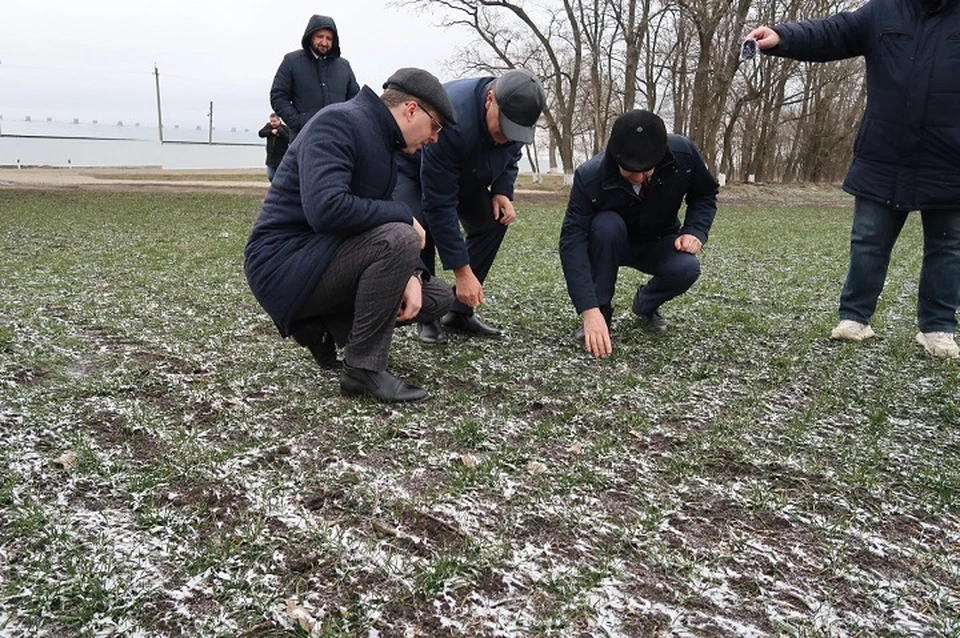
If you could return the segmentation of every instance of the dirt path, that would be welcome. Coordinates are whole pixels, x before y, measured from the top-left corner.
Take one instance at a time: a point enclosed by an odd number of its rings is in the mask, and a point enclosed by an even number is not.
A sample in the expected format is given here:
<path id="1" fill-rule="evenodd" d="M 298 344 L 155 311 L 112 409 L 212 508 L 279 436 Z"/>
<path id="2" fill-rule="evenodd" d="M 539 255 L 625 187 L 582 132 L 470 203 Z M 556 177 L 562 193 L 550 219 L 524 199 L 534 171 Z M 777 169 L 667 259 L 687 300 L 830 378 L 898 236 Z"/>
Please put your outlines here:
<path id="1" fill-rule="evenodd" d="M 69 169 L 47 168 L 20 168 L 0 168 L 0 189 L 90 189 L 126 192 L 213 192 L 218 193 L 265 194 L 269 184 L 261 169 L 216 170 L 165 170 L 157 168 L 85 168 Z M 767 205 L 778 206 L 791 205 L 850 206 L 851 197 L 841 191 L 838 184 L 749 184 L 731 183 L 720 190 L 720 204 L 735 205 Z M 515 192 L 518 200 L 528 203 L 551 204 L 564 204 L 567 200 L 567 189 L 553 185 L 543 188 L 532 186 L 528 175 L 521 175 Z"/>
<path id="2" fill-rule="evenodd" d="M 232 192 L 265 192 L 269 184 L 261 171 L 170 171 L 140 168 L 104 169 L 5 168 L 0 170 L 0 189 L 106 189 L 123 192 L 142 191 L 189 191 Z"/>

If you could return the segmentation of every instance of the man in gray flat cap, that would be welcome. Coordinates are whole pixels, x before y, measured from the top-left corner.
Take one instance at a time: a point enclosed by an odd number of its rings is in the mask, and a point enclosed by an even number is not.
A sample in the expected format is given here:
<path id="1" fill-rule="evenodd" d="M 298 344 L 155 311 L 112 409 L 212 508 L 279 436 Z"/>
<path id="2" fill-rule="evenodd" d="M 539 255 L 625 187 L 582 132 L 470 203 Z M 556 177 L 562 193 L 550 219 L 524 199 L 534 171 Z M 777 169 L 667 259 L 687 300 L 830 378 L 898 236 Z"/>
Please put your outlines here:
<path id="1" fill-rule="evenodd" d="M 245 272 L 252 291 L 284 337 L 291 336 L 309 350 L 320 367 L 340 369 L 340 389 L 344 395 L 367 395 L 387 403 L 426 399 L 426 391 L 394 377 L 386 369 L 394 326 L 419 320 L 432 321 L 446 314 L 453 302 L 451 287 L 430 276 L 418 258 L 425 241 L 425 231 L 408 206 L 391 198 L 396 179 L 395 153 L 416 153 L 423 145 L 436 142 L 444 125 L 456 123 L 456 114 L 439 81 L 426 71 L 404 67 L 391 76 L 379 97 L 366 85 L 353 100 L 325 108 L 305 126 L 290 147 L 273 180 L 245 250 Z M 336 346 L 344 347 L 344 360 L 337 360 Z"/>
<path id="2" fill-rule="evenodd" d="M 456 299 L 450 312 L 439 321 L 420 321 L 419 336 L 424 343 L 438 344 L 447 342 L 446 329 L 477 336 L 500 336 L 500 330 L 480 320 L 473 312 L 485 300 L 483 284 L 503 240 L 507 227 L 517 218 L 512 199 L 523 145 L 533 142 L 537 122 L 545 103 L 544 91 L 536 77 L 528 71 L 516 69 L 498 78 L 488 77 L 458 80 L 443 85 L 458 114 L 458 128 L 443 136 L 437 144 L 424 149 L 419 157 L 399 158 L 400 172 L 394 198 L 411 206 L 427 229 L 428 237 L 422 259 L 432 274 L 435 268 L 434 244 L 445 269 L 454 270 Z"/>

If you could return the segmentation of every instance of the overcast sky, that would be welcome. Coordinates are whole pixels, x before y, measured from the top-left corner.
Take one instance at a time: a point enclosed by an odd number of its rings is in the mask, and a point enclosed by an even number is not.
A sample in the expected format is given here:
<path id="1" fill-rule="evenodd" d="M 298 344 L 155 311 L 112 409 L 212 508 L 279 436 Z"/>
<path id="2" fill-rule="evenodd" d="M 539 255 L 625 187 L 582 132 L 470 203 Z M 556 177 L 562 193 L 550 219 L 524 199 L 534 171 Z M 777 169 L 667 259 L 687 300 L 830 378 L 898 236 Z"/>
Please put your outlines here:
<path id="1" fill-rule="evenodd" d="M 159 0 L 151 3 L 114 0 L 11 0 L 0 7 L 0 112 L 5 120 L 20 120 L 29 115 L 35 121 L 52 117 L 56 121 L 142 121 L 145 126 L 156 126 L 156 102 L 153 67 L 159 67 L 164 124 L 206 125 L 209 101 L 213 101 L 216 127 L 260 127 L 270 113 L 269 88 L 283 54 L 297 48 L 310 15 L 317 13 L 332 16 L 337 23 L 343 55 L 351 64 L 359 82 L 377 89 L 398 66 L 417 66 L 428 69 L 444 81 L 455 77 L 447 62 L 457 46 L 469 40 L 468 32 L 438 28 L 434 17 L 388 6 L 387 0 L 285 0 L 279 3 L 242 0 Z"/>

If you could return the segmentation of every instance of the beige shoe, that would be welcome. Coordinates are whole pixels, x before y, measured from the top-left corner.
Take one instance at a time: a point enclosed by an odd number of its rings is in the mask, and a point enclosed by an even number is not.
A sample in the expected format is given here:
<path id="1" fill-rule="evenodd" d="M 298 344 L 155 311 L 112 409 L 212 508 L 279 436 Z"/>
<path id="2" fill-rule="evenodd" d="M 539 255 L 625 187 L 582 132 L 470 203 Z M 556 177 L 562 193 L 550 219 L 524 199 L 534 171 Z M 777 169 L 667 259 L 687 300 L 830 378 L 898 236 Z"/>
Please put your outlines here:
<path id="1" fill-rule="evenodd" d="M 960 349 L 957 344 L 953 333 L 941 332 L 918 332 L 916 336 L 916 341 L 931 355 L 936 357 L 951 358 L 956 358 L 960 357 Z"/>
<path id="2" fill-rule="evenodd" d="M 857 342 L 874 337 L 875 333 L 871 327 L 867 324 L 862 324 L 852 320 L 841 320 L 837 326 L 831 331 L 831 338 L 841 340 L 855 341 Z"/>

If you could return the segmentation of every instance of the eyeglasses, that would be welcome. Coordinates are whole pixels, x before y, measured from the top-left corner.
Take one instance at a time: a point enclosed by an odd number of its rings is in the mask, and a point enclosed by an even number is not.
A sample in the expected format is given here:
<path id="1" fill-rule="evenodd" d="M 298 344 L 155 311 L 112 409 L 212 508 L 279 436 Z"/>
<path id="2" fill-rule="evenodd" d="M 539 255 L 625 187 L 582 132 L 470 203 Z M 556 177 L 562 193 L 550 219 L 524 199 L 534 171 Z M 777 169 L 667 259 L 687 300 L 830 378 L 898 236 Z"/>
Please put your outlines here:
<path id="1" fill-rule="evenodd" d="M 431 122 L 431 126 L 434 133 L 439 133 L 443 130 L 443 125 L 421 105 L 417 102 L 417 107 L 421 110 L 427 115 Z"/>

